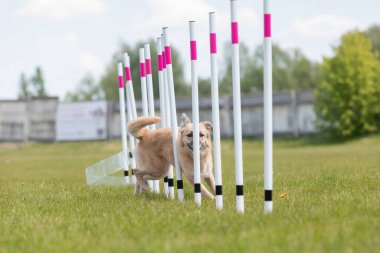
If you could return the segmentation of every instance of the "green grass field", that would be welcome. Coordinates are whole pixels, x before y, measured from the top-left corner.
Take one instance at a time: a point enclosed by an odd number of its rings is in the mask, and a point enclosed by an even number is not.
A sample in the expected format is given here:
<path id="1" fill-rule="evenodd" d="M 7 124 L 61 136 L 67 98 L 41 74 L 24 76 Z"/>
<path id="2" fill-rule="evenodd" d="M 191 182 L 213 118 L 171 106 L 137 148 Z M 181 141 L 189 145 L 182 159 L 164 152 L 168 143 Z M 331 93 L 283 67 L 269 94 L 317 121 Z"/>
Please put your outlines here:
<path id="1" fill-rule="evenodd" d="M 276 140 L 274 147 L 274 212 L 270 215 L 263 215 L 263 144 L 261 140 L 251 139 L 244 141 L 244 184 L 246 213 L 242 216 L 235 212 L 233 140 L 226 140 L 222 142 L 224 211 L 215 211 L 214 202 L 203 199 L 201 209 L 194 205 L 191 186 L 185 184 L 186 199 L 184 203 L 169 200 L 151 193 L 137 197 L 133 196 L 133 187 L 88 187 L 85 182 L 84 170 L 87 166 L 119 151 L 120 143 L 116 141 L 42 144 L 31 143 L 22 145 L 0 144 L 0 252 L 238 252 L 380 252 L 380 135 L 341 143 L 324 143 L 312 138 L 303 138 L 295 140 Z M 287 193 L 287 197 L 281 197 L 280 193 Z"/>

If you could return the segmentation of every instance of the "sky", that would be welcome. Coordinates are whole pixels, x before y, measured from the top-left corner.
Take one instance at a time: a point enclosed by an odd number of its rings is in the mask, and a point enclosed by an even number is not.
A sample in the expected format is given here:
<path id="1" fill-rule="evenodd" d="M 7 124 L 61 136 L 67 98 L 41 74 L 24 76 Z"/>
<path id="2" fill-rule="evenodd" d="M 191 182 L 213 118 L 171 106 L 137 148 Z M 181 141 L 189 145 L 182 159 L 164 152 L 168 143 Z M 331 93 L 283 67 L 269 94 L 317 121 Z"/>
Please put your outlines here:
<path id="1" fill-rule="evenodd" d="M 158 37 L 162 27 L 169 26 L 171 44 L 180 50 L 186 77 L 189 81 L 190 72 L 188 20 L 196 20 L 196 35 L 198 43 L 198 71 L 200 76 L 208 77 L 210 72 L 208 50 L 208 14 L 211 10 L 216 12 L 219 59 L 219 68 L 223 67 L 223 49 L 222 44 L 230 39 L 230 17 L 229 0 L 102 0 L 0 0 L 0 99 L 17 99 L 20 76 L 24 72 L 29 78 L 33 73 L 36 66 L 42 66 L 48 94 L 63 99 L 66 92 L 74 89 L 86 74 L 91 74 L 98 80 L 104 72 L 113 55 L 123 42 L 130 44 Z M 273 41 L 285 49 L 300 48 L 306 56 L 312 60 L 321 62 L 324 57 L 332 56 L 332 45 L 338 45 L 341 34 L 353 29 L 365 29 L 371 25 L 380 23 L 380 0 L 271 0 Z M 263 29 L 262 15 L 263 11 L 262 0 L 238 0 L 239 39 L 252 50 L 262 43 Z M 155 45 L 151 45 L 151 50 L 156 50 Z M 115 77 L 115 89 L 117 86 L 117 77 Z"/>

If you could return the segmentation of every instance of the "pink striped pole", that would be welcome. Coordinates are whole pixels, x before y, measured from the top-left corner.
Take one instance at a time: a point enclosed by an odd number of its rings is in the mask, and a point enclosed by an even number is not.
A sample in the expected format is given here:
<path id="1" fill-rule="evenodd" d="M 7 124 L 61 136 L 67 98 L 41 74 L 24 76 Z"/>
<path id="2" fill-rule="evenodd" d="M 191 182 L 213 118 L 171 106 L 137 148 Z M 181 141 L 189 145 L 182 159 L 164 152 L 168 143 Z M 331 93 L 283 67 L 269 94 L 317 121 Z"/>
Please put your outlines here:
<path id="1" fill-rule="evenodd" d="M 165 104 L 164 108 L 165 110 L 165 127 L 170 127 L 171 125 L 171 115 L 169 97 L 169 90 L 168 75 L 166 65 L 165 41 L 165 40 L 164 36 L 165 35 L 161 34 L 161 39 L 162 45 L 161 52 L 162 50 L 163 72 L 163 77 L 164 83 L 163 81 Z M 168 177 L 169 197 L 170 199 L 174 199 L 175 195 L 174 190 L 174 174 L 173 167 L 174 166 L 170 165 L 167 177 Z"/>
<path id="2" fill-rule="evenodd" d="M 126 83 L 125 85 L 126 89 L 127 105 L 127 109 L 128 121 L 130 121 L 135 118 L 137 117 L 135 101 L 133 88 L 131 75 L 130 66 L 130 62 L 129 57 L 127 53 L 124 53 L 123 56 L 124 65 L 125 69 Z M 130 151 L 129 156 L 131 160 L 132 170 L 132 183 L 136 185 L 136 178 L 134 173 L 136 168 L 135 151 L 135 139 L 133 136 L 129 135 L 129 143 Z"/>
<path id="3" fill-rule="evenodd" d="M 194 21 L 189 21 L 190 45 L 191 67 L 191 74 L 192 96 L 192 107 L 193 129 L 193 152 L 194 174 L 194 193 L 195 203 L 200 206 L 201 204 L 201 186 L 200 163 L 200 146 L 199 141 L 200 143 L 199 130 L 199 104 L 198 83 L 197 64 L 196 66 L 197 60 L 197 50 L 194 27 L 195 23 Z"/>
<path id="4" fill-rule="evenodd" d="M 163 69 L 162 48 L 162 42 L 161 37 L 157 37 L 157 66 L 158 76 L 159 88 L 160 104 L 161 128 L 166 127 L 165 122 L 166 118 L 165 107 L 165 99 L 164 82 Z M 168 176 L 164 176 L 164 193 L 166 197 L 169 197 L 169 195 Z"/>
<path id="5" fill-rule="evenodd" d="M 139 56 L 140 70 L 140 74 L 141 90 L 142 100 L 143 116 L 149 116 L 148 107 L 148 96 L 147 91 L 146 74 L 145 57 L 144 48 L 139 48 Z M 148 180 L 148 184 L 151 191 L 153 191 L 153 182 L 152 180 Z"/>
<path id="6" fill-rule="evenodd" d="M 220 132 L 219 106 L 218 76 L 217 61 L 217 43 L 216 38 L 215 17 L 215 13 L 211 12 L 209 15 L 209 22 L 210 44 L 210 52 L 211 74 L 211 82 L 212 104 L 212 115 L 213 127 L 214 161 L 214 165 L 216 189 L 215 188 L 216 198 L 216 208 L 220 210 L 223 209 L 222 184 L 222 176 L 221 155 Z"/>
<path id="7" fill-rule="evenodd" d="M 182 175 L 180 166 L 178 158 L 177 141 L 178 135 L 178 128 L 175 97 L 174 86 L 173 71 L 172 67 L 171 50 L 169 36 L 167 27 L 163 28 L 165 49 L 167 78 L 168 79 L 169 93 L 170 110 L 172 131 L 173 143 L 174 161 L 175 159 L 176 175 L 177 181 L 178 199 L 183 202 L 184 197 L 183 186 Z"/>
<path id="8" fill-rule="evenodd" d="M 233 96 L 234 137 L 235 151 L 235 163 L 236 185 L 236 204 L 237 212 L 244 213 L 244 205 L 243 182 L 243 170 L 242 147 L 242 133 L 241 110 L 240 81 L 239 47 L 238 31 L 237 6 L 237 0 L 230 0 L 231 16 L 231 33 L 232 55 L 232 74 Z"/>
<path id="9" fill-rule="evenodd" d="M 122 148 L 125 161 L 129 161 L 128 160 L 129 153 L 127 145 L 127 131 L 126 124 L 125 103 L 124 83 L 123 78 L 123 65 L 120 61 L 118 64 L 118 72 L 119 94 L 120 116 L 121 128 L 121 132 Z M 128 164 L 124 164 L 124 175 L 126 184 L 130 184 L 129 173 L 128 169 Z"/>
<path id="10" fill-rule="evenodd" d="M 264 39 L 263 43 L 264 53 L 264 213 L 271 213 L 273 209 L 272 195 L 273 185 L 273 133 L 272 124 L 273 120 L 272 115 L 272 53 L 271 30 L 271 16 L 270 11 L 269 0 L 264 0 Z"/>
<path id="11" fill-rule="evenodd" d="M 148 44 L 144 44 L 144 53 L 145 59 L 146 77 L 147 85 L 148 105 L 148 112 L 149 116 L 153 117 L 155 116 L 154 99 L 153 89 L 152 72 L 151 60 L 150 51 L 150 45 Z M 158 194 L 160 192 L 159 181 L 160 180 L 153 180 L 153 192 L 157 193 Z M 150 130 L 155 130 L 156 126 L 154 124 L 149 126 Z"/>

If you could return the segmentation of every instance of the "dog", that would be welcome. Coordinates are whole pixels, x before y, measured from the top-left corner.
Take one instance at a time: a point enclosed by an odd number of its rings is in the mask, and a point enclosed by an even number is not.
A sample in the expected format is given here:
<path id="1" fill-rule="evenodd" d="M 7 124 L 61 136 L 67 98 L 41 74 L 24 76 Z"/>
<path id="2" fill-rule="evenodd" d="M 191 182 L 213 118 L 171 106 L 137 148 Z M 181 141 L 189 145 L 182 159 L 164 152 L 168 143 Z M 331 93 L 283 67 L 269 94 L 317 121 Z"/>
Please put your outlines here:
<path id="1" fill-rule="evenodd" d="M 170 127 L 162 128 L 155 130 L 147 130 L 146 126 L 159 122 L 161 118 L 155 117 L 140 117 L 129 122 L 127 127 L 130 134 L 139 140 L 135 151 L 135 155 L 137 166 L 135 173 L 137 181 L 135 188 L 135 195 L 144 192 L 148 189 L 147 181 L 161 179 L 167 175 L 170 165 L 175 165 L 174 161 L 172 131 Z M 182 114 L 180 127 L 178 135 L 177 144 L 180 165 L 183 173 L 190 182 L 194 184 L 194 175 L 192 143 L 192 124 L 189 118 L 184 114 Z M 215 181 L 212 172 L 211 140 L 212 126 L 211 122 L 200 122 L 200 150 L 201 178 L 205 180 L 209 186 L 211 191 L 215 194 Z M 202 184 L 201 191 L 203 195 L 212 199 L 215 196 L 207 190 Z"/>
<path id="2" fill-rule="evenodd" d="M 212 144 L 211 137 L 213 129 L 211 122 L 207 121 L 204 121 L 199 123 L 199 132 L 200 164 L 200 169 L 201 179 L 205 180 L 209 187 L 212 192 L 211 194 L 202 183 L 201 185 L 201 193 L 205 196 L 214 199 L 215 191 L 215 181 L 212 170 L 213 166 L 212 155 Z M 191 121 L 186 114 L 182 114 L 180 122 L 179 137 L 177 143 L 178 150 L 179 156 L 179 160 L 181 167 L 182 172 L 190 182 L 194 185 L 194 171 L 193 148 L 193 125 Z"/>

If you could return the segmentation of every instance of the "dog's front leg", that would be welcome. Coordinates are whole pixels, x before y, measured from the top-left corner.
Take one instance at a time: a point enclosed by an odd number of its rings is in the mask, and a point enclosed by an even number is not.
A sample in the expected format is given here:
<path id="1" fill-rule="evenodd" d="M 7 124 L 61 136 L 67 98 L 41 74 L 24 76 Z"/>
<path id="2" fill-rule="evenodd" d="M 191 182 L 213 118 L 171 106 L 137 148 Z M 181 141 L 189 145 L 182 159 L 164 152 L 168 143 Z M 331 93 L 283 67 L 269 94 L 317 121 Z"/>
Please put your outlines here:
<path id="1" fill-rule="evenodd" d="M 213 194 L 208 191 L 206 187 L 202 184 L 201 185 L 201 191 L 202 195 L 211 199 L 212 200 L 216 199 L 215 198 Z"/>
<path id="2" fill-rule="evenodd" d="M 209 198 L 213 200 L 215 198 L 213 194 L 209 192 L 205 186 L 201 183 L 201 191 L 202 195 Z M 190 173 L 184 173 L 187 179 L 189 180 L 193 187 L 194 187 L 194 175 Z"/>
<path id="3" fill-rule="evenodd" d="M 138 182 L 136 182 L 135 187 L 135 195 L 138 195 L 140 192 L 140 186 Z"/>
<path id="4" fill-rule="evenodd" d="M 209 187 L 211 191 L 215 196 L 216 192 L 216 189 L 214 176 L 211 174 L 209 177 L 205 178 L 205 180 Z"/>

